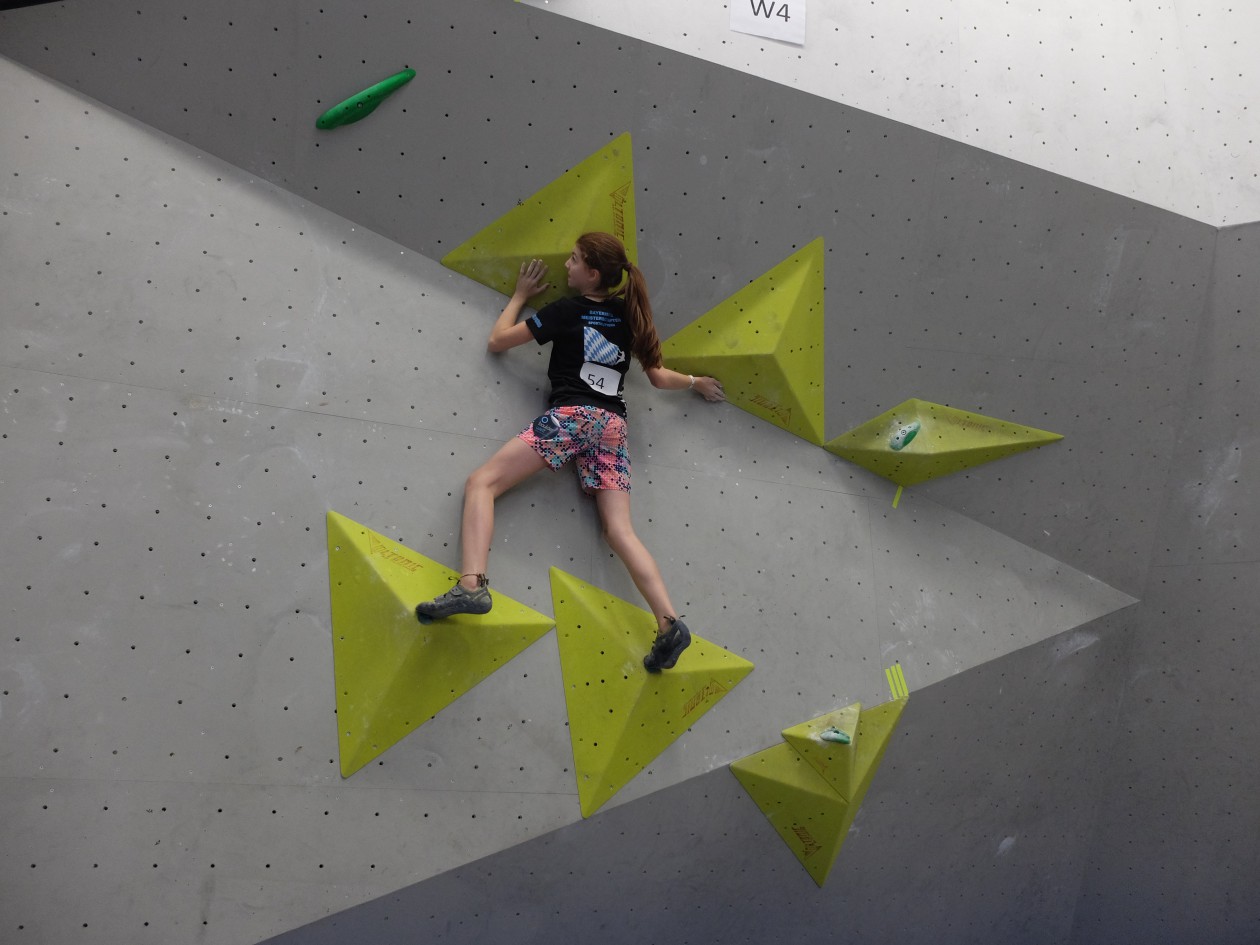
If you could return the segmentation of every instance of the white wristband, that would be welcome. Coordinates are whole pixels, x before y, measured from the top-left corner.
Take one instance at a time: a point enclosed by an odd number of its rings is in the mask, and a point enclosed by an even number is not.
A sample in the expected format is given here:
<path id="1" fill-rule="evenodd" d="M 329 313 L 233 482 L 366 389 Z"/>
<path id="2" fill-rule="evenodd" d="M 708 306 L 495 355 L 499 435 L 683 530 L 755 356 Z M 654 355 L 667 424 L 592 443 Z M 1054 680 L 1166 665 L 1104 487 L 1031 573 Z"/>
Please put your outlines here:
<path id="1" fill-rule="evenodd" d="M 690 380 L 688 390 L 694 389 L 695 379 L 694 375 L 689 375 Z"/>

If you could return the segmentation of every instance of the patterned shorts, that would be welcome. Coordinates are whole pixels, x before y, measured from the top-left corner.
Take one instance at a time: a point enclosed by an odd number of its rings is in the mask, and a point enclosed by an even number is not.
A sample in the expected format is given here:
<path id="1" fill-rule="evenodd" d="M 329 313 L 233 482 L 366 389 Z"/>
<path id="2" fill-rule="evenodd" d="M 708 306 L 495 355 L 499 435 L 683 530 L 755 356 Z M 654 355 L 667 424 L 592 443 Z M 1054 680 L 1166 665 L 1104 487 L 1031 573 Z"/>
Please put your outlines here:
<path id="1" fill-rule="evenodd" d="M 575 460 L 583 490 L 590 495 L 603 490 L 630 492 L 631 470 L 627 446 L 627 426 L 624 418 L 608 410 L 586 406 L 554 407 L 539 417 L 517 436 L 535 450 L 553 470 L 558 470 L 571 459 Z"/>

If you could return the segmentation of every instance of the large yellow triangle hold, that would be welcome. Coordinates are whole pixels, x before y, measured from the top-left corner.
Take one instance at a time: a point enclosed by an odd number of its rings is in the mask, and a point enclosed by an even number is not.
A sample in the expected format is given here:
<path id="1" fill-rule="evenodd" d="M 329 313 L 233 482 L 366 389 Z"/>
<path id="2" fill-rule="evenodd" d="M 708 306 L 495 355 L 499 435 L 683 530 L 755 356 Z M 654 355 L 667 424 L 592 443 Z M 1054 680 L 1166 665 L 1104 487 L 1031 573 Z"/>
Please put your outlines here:
<path id="1" fill-rule="evenodd" d="M 902 486 L 910 486 L 1063 439 L 1062 435 L 918 399 L 911 399 L 825 444 L 825 449 Z"/>
<path id="2" fill-rule="evenodd" d="M 824 438 L 824 243 L 818 238 L 667 340 L 661 348 L 667 366 L 683 373 L 715 376 L 723 382 L 729 402 L 818 446 Z"/>
<path id="3" fill-rule="evenodd" d="M 422 626 L 415 617 L 414 606 L 450 589 L 459 574 L 331 510 L 327 515 L 329 570 L 336 697 L 342 777 L 350 776 L 544 635 L 555 622 L 496 591 L 492 611 L 484 616 L 459 615 Z"/>
<path id="4" fill-rule="evenodd" d="M 593 814 L 752 671 L 752 663 L 694 634 L 690 645 L 673 669 L 650 675 L 641 662 L 654 640 L 656 623 L 650 613 L 556 568 L 550 570 L 560 658 L 582 816 Z"/>
<path id="5" fill-rule="evenodd" d="M 630 261 L 638 262 L 631 136 L 626 132 L 496 220 L 443 258 L 443 265 L 509 296 L 514 290 L 521 264 L 536 257 L 548 264 L 551 289 L 530 301 L 538 307 L 568 294 L 564 266 L 579 235 L 590 231 L 610 232 L 624 243 Z"/>
<path id="6" fill-rule="evenodd" d="M 732 771 L 773 827 L 819 886 L 823 885 L 838 854 L 857 807 L 847 802 L 789 744 L 781 743 L 731 764 Z"/>
<path id="7" fill-rule="evenodd" d="M 879 767 L 897 723 L 908 700 L 903 698 L 867 709 L 853 705 L 786 730 L 786 742 L 732 763 L 731 769 L 776 830 L 820 887 L 825 881 Z M 820 749 L 813 739 L 831 727 L 852 734 L 851 749 L 843 763 L 851 767 L 840 778 L 851 793 L 846 797 L 836 783 L 841 766 L 838 756 Z M 850 749 L 836 742 L 829 747 Z M 854 729 L 854 710 L 858 710 Z"/>

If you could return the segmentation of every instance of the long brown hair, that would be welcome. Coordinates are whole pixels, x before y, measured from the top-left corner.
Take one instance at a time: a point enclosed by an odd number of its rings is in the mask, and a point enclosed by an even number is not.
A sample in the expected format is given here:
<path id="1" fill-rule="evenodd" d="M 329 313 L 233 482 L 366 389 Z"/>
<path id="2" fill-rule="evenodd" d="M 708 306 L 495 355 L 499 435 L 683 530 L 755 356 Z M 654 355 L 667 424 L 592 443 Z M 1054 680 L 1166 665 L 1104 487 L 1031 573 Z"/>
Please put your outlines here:
<path id="1" fill-rule="evenodd" d="M 598 271 L 600 275 L 600 289 L 609 295 L 624 297 L 629 318 L 632 337 L 631 352 L 645 369 L 659 367 L 663 363 L 660 342 L 655 326 L 645 278 L 642 272 L 628 259 L 624 245 L 613 235 L 601 232 L 592 232 L 581 235 L 575 243 L 587 266 Z"/>

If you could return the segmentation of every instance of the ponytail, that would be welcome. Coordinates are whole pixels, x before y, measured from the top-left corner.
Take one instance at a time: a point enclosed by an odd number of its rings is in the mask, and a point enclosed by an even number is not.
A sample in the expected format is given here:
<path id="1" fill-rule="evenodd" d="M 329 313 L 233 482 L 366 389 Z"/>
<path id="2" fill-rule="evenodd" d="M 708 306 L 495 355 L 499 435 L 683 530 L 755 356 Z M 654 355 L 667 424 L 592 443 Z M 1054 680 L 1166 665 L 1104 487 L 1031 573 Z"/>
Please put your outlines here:
<path id="1" fill-rule="evenodd" d="M 661 344 L 655 327 L 645 276 L 633 263 L 627 263 L 625 284 L 620 293 L 625 297 L 632 333 L 632 352 L 644 369 L 662 366 Z"/>
<path id="2" fill-rule="evenodd" d="M 611 296 L 622 296 L 625 301 L 632 337 L 631 352 L 645 370 L 661 366 L 663 362 L 659 337 L 656 330 L 645 277 L 640 269 L 627 259 L 624 245 L 615 237 L 606 233 L 593 232 L 582 235 L 576 243 L 587 266 L 600 271 L 601 281 L 600 288 Z"/>

